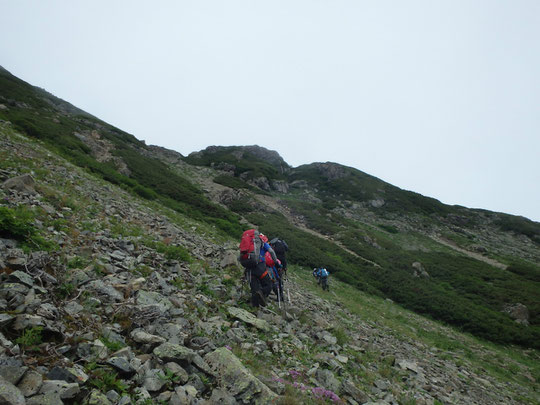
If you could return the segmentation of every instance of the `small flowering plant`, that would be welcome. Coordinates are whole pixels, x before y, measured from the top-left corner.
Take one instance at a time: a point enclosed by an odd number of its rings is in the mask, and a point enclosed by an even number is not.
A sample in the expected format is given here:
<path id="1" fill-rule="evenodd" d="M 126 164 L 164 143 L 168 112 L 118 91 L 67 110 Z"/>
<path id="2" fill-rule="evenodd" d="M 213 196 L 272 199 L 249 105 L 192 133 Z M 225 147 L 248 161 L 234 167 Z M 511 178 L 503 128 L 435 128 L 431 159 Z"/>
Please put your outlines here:
<path id="1" fill-rule="evenodd" d="M 322 387 L 314 387 L 309 385 L 306 375 L 296 370 L 290 369 L 286 378 L 274 378 L 275 381 L 298 390 L 304 394 L 309 395 L 319 403 L 343 403 L 337 394 L 330 390 L 328 390 Z"/>

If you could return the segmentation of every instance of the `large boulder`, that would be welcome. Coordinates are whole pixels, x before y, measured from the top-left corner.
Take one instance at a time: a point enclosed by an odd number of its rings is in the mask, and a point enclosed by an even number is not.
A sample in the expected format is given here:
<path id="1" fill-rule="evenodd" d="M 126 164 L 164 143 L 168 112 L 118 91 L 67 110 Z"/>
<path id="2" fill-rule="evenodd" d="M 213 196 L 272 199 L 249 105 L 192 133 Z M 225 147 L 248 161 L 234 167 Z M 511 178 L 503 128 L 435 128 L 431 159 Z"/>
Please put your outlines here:
<path id="1" fill-rule="evenodd" d="M 271 403 L 277 398 L 277 394 L 272 391 L 263 383 L 259 379 L 252 375 L 249 371 L 233 353 L 226 348 L 219 348 L 205 356 L 205 360 L 209 365 L 213 373 L 218 376 L 218 385 L 223 389 L 242 403 L 259 404 L 266 404 Z"/>
<path id="2" fill-rule="evenodd" d="M 153 350 L 153 352 L 157 357 L 166 362 L 175 362 L 181 365 L 187 364 L 191 364 L 194 360 L 197 355 L 197 353 L 190 349 L 184 346 L 168 343 L 164 343 Z"/>
<path id="3" fill-rule="evenodd" d="M 528 308 L 524 305 L 520 303 L 510 304 L 506 306 L 502 311 L 506 313 L 516 322 L 528 326 L 529 324 L 529 312 Z"/>
<path id="4" fill-rule="evenodd" d="M 2 187 L 7 190 L 14 190 L 20 192 L 25 192 L 31 194 L 36 194 L 35 187 L 35 182 L 33 178 L 30 174 L 26 174 L 10 178 L 3 182 Z"/>
<path id="5" fill-rule="evenodd" d="M 270 331 L 270 325 L 266 320 L 259 319 L 249 312 L 243 309 L 236 307 L 229 307 L 228 312 L 234 317 L 244 322 L 253 326 L 258 329 L 266 332 Z"/>
<path id="6" fill-rule="evenodd" d="M 231 266 L 236 266 L 238 262 L 237 259 L 238 254 L 237 251 L 227 250 L 224 254 L 222 259 L 220 263 L 220 268 L 225 268 Z"/>

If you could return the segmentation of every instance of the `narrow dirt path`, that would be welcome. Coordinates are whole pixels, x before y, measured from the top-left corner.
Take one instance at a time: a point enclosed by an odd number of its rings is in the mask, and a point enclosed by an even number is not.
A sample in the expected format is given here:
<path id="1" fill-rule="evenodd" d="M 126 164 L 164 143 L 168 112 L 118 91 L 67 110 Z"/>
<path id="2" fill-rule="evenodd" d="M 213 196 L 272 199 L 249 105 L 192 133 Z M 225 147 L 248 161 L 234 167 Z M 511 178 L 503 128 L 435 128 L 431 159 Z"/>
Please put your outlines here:
<path id="1" fill-rule="evenodd" d="M 477 260 L 482 261 L 494 267 L 501 269 L 506 270 L 508 266 L 493 259 L 484 256 L 478 253 L 469 251 L 458 246 L 453 242 L 440 237 L 436 235 L 428 235 L 431 239 L 435 241 L 467 256 Z"/>
<path id="2" fill-rule="evenodd" d="M 343 244 L 316 231 L 306 227 L 299 219 L 292 214 L 288 208 L 282 205 L 274 198 L 269 196 L 261 195 L 257 195 L 257 199 L 264 204 L 281 213 L 293 224 L 301 230 L 311 234 L 320 238 L 331 242 L 337 245 L 341 248 L 347 252 L 363 261 L 372 265 L 376 267 L 381 268 L 379 264 L 361 256 L 344 246 Z"/>

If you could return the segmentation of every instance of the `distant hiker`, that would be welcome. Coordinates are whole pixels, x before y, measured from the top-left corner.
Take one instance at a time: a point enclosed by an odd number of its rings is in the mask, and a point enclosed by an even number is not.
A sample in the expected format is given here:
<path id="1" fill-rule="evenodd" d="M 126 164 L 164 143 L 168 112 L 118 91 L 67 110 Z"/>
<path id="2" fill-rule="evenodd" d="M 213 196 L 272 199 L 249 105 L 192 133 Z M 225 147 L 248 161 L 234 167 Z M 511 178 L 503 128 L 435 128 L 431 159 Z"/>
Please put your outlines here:
<path id="1" fill-rule="evenodd" d="M 268 240 L 265 236 L 254 229 L 250 229 L 243 233 L 239 248 L 240 252 L 239 261 L 245 269 L 250 281 L 251 295 L 251 304 L 256 307 L 266 305 L 266 298 L 269 294 L 272 288 L 272 282 L 270 277 L 266 268 L 265 256 L 268 251 L 273 260 L 277 263 L 277 258 L 274 251 L 266 241 Z"/>
<path id="2" fill-rule="evenodd" d="M 328 280 L 328 279 L 330 272 L 325 268 L 314 268 L 313 272 L 313 276 L 317 278 L 319 286 L 320 284 L 322 288 L 324 290 L 325 290 L 329 291 Z"/>
<path id="3" fill-rule="evenodd" d="M 290 249 L 289 248 L 287 244 L 284 240 L 277 238 L 274 238 L 269 242 L 271 246 L 274 250 L 277 257 L 280 261 L 282 266 L 281 272 L 285 275 L 286 275 L 287 267 L 286 252 Z"/>

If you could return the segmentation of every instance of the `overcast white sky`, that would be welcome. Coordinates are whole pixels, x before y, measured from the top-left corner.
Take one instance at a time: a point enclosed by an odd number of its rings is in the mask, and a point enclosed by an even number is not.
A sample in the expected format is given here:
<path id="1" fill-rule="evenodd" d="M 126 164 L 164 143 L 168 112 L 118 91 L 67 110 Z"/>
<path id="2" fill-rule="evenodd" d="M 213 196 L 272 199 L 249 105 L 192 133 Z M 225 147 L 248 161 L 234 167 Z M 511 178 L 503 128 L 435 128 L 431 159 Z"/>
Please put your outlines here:
<path id="1" fill-rule="evenodd" d="M 443 202 L 522 215 L 540 222 L 540 1 L 457 0 L 437 1 L 288 0 L 144 1 L 0 0 L 0 64 L 13 74 L 56 95 L 149 143 L 167 147 L 186 155 L 212 145 L 259 145 L 276 150 L 292 166 L 319 161 L 332 161 L 355 167 L 397 186 L 436 198 Z"/>

